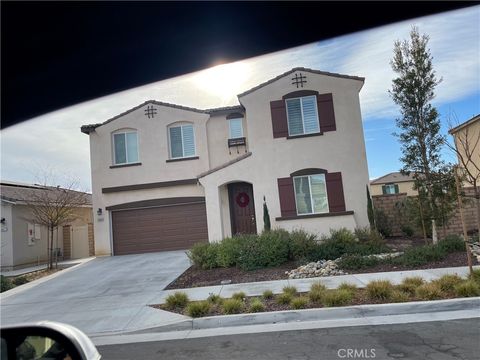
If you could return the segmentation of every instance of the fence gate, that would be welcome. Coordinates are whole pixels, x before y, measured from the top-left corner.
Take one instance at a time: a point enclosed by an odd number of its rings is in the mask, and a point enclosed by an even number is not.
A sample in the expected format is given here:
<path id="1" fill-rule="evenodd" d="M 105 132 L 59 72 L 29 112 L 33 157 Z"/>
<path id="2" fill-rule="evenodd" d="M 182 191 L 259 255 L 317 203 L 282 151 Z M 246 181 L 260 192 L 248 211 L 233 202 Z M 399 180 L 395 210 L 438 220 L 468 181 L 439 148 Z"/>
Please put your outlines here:
<path id="1" fill-rule="evenodd" d="M 83 225 L 79 226 L 71 226 L 71 258 L 73 259 L 84 258 L 89 256 L 88 232 L 88 225 Z"/>

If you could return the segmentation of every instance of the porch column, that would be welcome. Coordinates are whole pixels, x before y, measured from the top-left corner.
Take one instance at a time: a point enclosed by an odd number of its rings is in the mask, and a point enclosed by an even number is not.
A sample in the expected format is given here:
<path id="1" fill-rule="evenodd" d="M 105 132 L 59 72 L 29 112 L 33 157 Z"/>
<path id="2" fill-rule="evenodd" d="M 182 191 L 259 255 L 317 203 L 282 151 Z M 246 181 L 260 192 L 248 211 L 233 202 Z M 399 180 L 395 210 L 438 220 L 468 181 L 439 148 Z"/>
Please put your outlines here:
<path id="1" fill-rule="evenodd" d="M 222 240 L 223 238 L 222 220 L 219 187 L 211 185 L 205 187 L 205 196 L 207 217 L 208 231 L 209 242 L 217 242 Z"/>

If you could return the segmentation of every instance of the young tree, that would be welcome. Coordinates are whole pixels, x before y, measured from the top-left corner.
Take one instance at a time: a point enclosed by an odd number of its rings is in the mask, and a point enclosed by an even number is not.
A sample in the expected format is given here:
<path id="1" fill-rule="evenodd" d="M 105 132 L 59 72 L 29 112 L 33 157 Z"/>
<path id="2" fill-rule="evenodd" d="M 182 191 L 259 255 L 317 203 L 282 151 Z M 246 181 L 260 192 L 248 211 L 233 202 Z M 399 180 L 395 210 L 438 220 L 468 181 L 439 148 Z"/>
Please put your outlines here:
<path id="1" fill-rule="evenodd" d="M 393 70 L 399 76 L 392 80 L 392 89 L 388 91 L 393 100 L 400 108 L 401 117 L 396 120 L 397 127 L 401 130 L 396 134 L 401 144 L 403 154 L 401 158 L 403 165 L 402 172 L 409 174 L 413 172 L 415 181 L 420 186 L 425 186 L 430 212 L 434 215 L 435 202 L 433 190 L 433 175 L 443 164 L 439 154 L 445 138 L 440 133 L 440 122 L 437 110 L 430 104 L 435 95 L 435 87 L 442 81 L 437 78 L 432 63 L 432 56 L 428 47 L 429 36 L 420 34 L 417 28 L 413 27 L 410 33 L 410 41 L 396 41 L 394 47 L 394 54 L 391 64 Z M 435 218 L 431 218 L 433 242 L 437 242 Z"/>
<path id="2" fill-rule="evenodd" d="M 62 188 L 58 186 L 54 187 L 45 185 L 39 188 L 29 192 L 28 196 L 23 196 L 22 200 L 31 210 L 32 221 L 38 224 L 46 226 L 48 229 L 49 239 L 47 239 L 48 269 L 53 269 L 54 230 L 61 226 L 65 225 L 76 219 L 76 209 L 85 206 L 89 204 L 88 194 L 81 192 L 75 190 L 77 183 L 72 181 Z"/>
<path id="3" fill-rule="evenodd" d="M 271 225 L 269 211 L 266 203 L 266 199 L 264 195 L 263 201 L 264 199 L 263 206 L 263 213 L 264 227 L 264 231 L 268 232 L 269 231 L 271 230 Z"/>
<path id="4" fill-rule="evenodd" d="M 374 210 L 373 205 L 372 199 L 370 193 L 368 185 L 366 185 L 367 203 L 367 214 L 371 230 L 372 229 L 376 229 L 375 218 Z"/>

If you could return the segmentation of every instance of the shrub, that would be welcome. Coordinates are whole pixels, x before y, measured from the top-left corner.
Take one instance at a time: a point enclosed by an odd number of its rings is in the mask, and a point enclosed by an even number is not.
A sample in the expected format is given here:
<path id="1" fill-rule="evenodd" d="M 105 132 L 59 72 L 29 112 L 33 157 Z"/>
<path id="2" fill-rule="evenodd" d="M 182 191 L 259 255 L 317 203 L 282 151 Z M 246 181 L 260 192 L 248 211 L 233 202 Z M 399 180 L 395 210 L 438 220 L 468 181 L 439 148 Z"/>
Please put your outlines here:
<path id="1" fill-rule="evenodd" d="M 441 247 L 434 245 L 424 245 L 426 246 L 421 246 L 409 248 L 405 250 L 404 254 L 398 257 L 389 260 L 395 264 L 399 264 L 413 267 L 425 264 L 429 262 L 442 260 L 447 254 Z"/>
<path id="2" fill-rule="evenodd" d="M 463 240 L 460 236 L 456 235 L 450 235 L 446 237 L 445 238 L 445 239 L 440 240 L 437 245 L 439 248 L 447 253 L 450 253 L 460 251 L 465 251 L 465 244 Z"/>
<path id="3" fill-rule="evenodd" d="M 419 277 L 406 277 L 398 287 L 401 291 L 406 292 L 412 295 L 414 295 L 416 291 L 417 287 L 418 287 L 424 284 L 424 282 L 423 278 Z"/>
<path id="4" fill-rule="evenodd" d="M 223 299 L 222 299 L 220 295 L 211 293 L 207 299 L 207 301 L 208 301 L 213 304 L 217 304 L 221 303 Z"/>
<path id="5" fill-rule="evenodd" d="M 2 275 L 0 275 L 0 292 L 3 292 L 9 290 L 14 287 L 10 279 Z"/>
<path id="6" fill-rule="evenodd" d="M 391 295 L 390 300 L 390 301 L 394 303 L 405 302 L 409 301 L 409 293 L 402 291 L 398 290 L 394 290 Z"/>
<path id="7" fill-rule="evenodd" d="M 232 298 L 233 299 L 228 299 L 224 300 L 222 305 L 223 313 L 226 314 L 235 314 L 241 312 L 244 306 L 243 301 L 238 299 Z"/>
<path id="8" fill-rule="evenodd" d="M 416 289 L 416 296 L 422 300 L 433 300 L 442 298 L 442 292 L 440 288 L 436 283 L 430 282 L 431 283 L 427 283 L 420 286 Z"/>
<path id="9" fill-rule="evenodd" d="M 296 287 L 292 286 L 285 286 L 284 288 L 283 286 L 283 290 L 282 288 L 283 293 L 293 295 L 291 296 L 295 296 L 297 294 L 297 290 Z"/>
<path id="10" fill-rule="evenodd" d="M 290 304 L 293 298 L 293 295 L 289 293 L 282 293 L 277 296 L 276 301 L 279 304 L 284 304 L 282 305 Z"/>
<path id="11" fill-rule="evenodd" d="M 263 298 L 265 299 L 269 299 L 273 298 L 273 292 L 270 290 L 265 290 L 262 295 Z"/>
<path id="12" fill-rule="evenodd" d="M 244 236 L 240 235 L 232 238 L 226 238 L 220 242 L 217 252 L 217 260 L 218 266 L 223 267 L 231 267 L 236 266 L 240 255 L 241 250 L 244 240 Z"/>
<path id="13" fill-rule="evenodd" d="M 27 283 L 30 281 L 24 276 L 20 276 L 15 278 L 14 277 L 13 281 L 12 281 L 15 286 L 19 286 Z"/>
<path id="14" fill-rule="evenodd" d="M 480 269 L 474 269 L 472 274 L 470 275 L 469 276 L 470 279 L 474 281 L 480 285 Z"/>
<path id="15" fill-rule="evenodd" d="M 312 291 L 326 291 L 326 286 L 320 282 L 314 282 L 316 283 L 312 283 L 310 289 Z"/>
<path id="16" fill-rule="evenodd" d="M 480 296 L 480 285 L 474 281 L 473 280 L 469 280 L 462 283 L 456 285 L 454 289 L 456 294 L 459 296 L 466 297 Z"/>
<path id="17" fill-rule="evenodd" d="M 289 258 L 289 241 L 288 232 L 284 230 L 274 230 L 267 232 L 265 232 L 258 236 L 254 235 L 246 236 L 244 238 L 244 243 L 239 254 L 238 265 L 245 270 L 251 270 L 259 268 L 277 266 L 287 262 Z"/>
<path id="18" fill-rule="evenodd" d="M 218 250 L 220 245 L 216 243 L 197 243 L 186 253 L 192 263 L 192 264 L 203 269 L 210 269 L 218 267 L 217 256 L 218 258 Z"/>
<path id="19" fill-rule="evenodd" d="M 375 221 L 377 229 L 384 237 L 390 237 L 392 233 L 392 229 L 387 216 L 381 209 L 375 209 Z"/>
<path id="20" fill-rule="evenodd" d="M 206 301 L 200 301 L 196 302 L 192 302 L 187 305 L 186 310 L 186 314 L 194 318 L 201 317 L 207 315 L 210 310 L 211 306 L 210 302 Z"/>
<path id="21" fill-rule="evenodd" d="M 301 309 L 305 308 L 308 304 L 309 300 L 309 298 L 305 296 L 301 296 L 293 299 L 292 300 L 290 304 L 293 309 Z"/>
<path id="22" fill-rule="evenodd" d="M 315 257 L 318 250 L 319 244 L 316 235 L 308 233 L 303 230 L 295 230 L 290 233 L 290 254 L 289 256 L 291 260 L 311 261 L 315 260 Z"/>
<path id="23" fill-rule="evenodd" d="M 379 243 L 384 244 L 384 239 L 381 233 L 376 230 L 377 229 L 372 229 L 368 227 L 364 227 L 366 228 L 356 228 L 354 233 L 356 237 L 359 241 L 361 243 Z"/>
<path id="24" fill-rule="evenodd" d="M 308 296 L 311 302 L 313 303 L 317 303 L 321 302 L 323 296 L 325 292 L 326 291 L 316 290 L 311 290 L 308 294 Z"/>
<path id="25" fill-rule="evenodd" d="M 173 294 L 169 295 L 166 299 L 166 307 L 170 309 L 180 308 L 184 308 L 187 304 L 189 300 L 187 294 L 183 292 L 178 291 Z"/>
<path id="26" fill-rule="evenodd" d="M 344 243 L 354 243 L 356 240 L 354 233 L 346 228 L 342 228 L 338 229 L 331 229 L 330 232 L 330 240 L 333 241 Z"/>
<path id="27" fill-rule="evenodd" d="M 232 299 L 234 299 L 242 301 L 246 298 L 246 294 L 243 292 L 236 292 L 232 295 Z"/>
<path id="28" fill-rule="evenodd" d="M 367 285 L 366 289 L 368 297 L 373 300 L 382 300 L 382 301 L 390 299 L 394 288 L 390 281 L 386 280 L 379 280 L 375 281 L 372 281 Z"/>
<path id="29" fill-rule="evenodd" d="M 263 303 L 260 299 L 256 298 L 250 302 L 249 311 L 249 312 L 254 313 L 259 312 L 263 312 L 265 309 L 265 307 Z"/>
<path id="30" fill-rule="evenodd" d="M 350 291 L 344 290 L 330 290 L 326 292 L 325 292 L 322 297 L 322 301 L 323 305 L 327 307 L 340 306 L 346 305 L 352 300 L 353 296 L 353 295 Z"/>
<path id="31" fill-rule="evenodd" d="M 353 293 L 357 290 L 357 286 L 354 284 L 349 283 L 345 282 L 343 282 L 339 285 L 338 289 L 341 290 L 345 290 L 349 291 Z"/>
<path id="32" fill-rule="evenodd" d="M 361 255 L 354 254 L 350 255 L 346 255 L 342 256 L 338 262 L 338 266 L 342 269 L 347 270 L 354 270 L 363 269 L 367 268 L 372 267 L 382 262 L 383 261 L 379 259 L 374 257 L 366 257 Z"/>
<path id="33" fill-rule="evenodd" d="M 444 291 L 453 291 L 456 285 L 460 284 L 464 280 L 462 278 L 457 275 L 453 274 L 447 274 L 434 281 L 433 282 L 437 284 L 443 292 Z"/>
<path id="34" fill-rule="evenodd" d="M 401 230 L 404 236 L 408 237 L 412 237 L 414 234 L 414 229 L 409 225 L 403 225 L 401 228 Z"/>

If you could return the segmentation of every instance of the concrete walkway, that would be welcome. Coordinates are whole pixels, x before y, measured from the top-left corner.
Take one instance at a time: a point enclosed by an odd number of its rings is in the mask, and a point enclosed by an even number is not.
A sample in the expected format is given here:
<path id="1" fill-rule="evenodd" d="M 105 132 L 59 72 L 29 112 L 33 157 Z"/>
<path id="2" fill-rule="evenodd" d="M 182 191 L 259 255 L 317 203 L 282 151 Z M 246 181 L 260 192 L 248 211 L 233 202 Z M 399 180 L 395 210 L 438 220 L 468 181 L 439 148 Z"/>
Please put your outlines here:
<path id="1" fill-rule="evenodd" d="M 6 277 L 14 277 L 23 275 L 38 271 L 47 269 L 48 264 L 41 264 L 43 265 L 32 266 L 14 270 L 8 270 L 10 271 L 5 270 L 0 272 L 0 274 Z M 70 267 L 87 262 L 95 258 L 93 257 L 86 257 L 88 258 L 66 260 L 58 262 L 58 269 L 62 269 Z"/>
<path id="2" fill-rule="evenodd" d="M 231 297 L 233 293 L 242 291 L 248 296 L 259 296 L 266 290 L 270 290 L 276 294 L 281 293 L 284 286 L 295 286 L 299 292 L 304 292 L 309 291 L 312 284 L 320 282 L 330 289 L 337 288 L 341 283 L 345 282 L 353 284 L 361 288 L 366 286 L 370 281 L 377 280 L 388 280 L 395 284 L 401 283 L 404 278 L 408 277 L 417 276 L 422 278 L 426 281 L 430 281 L 438 278 L 446 274 L 456 274 L 463 277 L 468 276 L 468 267 L 454 267 L 450 268 L 444 268 L 390 272 L 357 274 L 301 279 L 290 279 L 270 281 L 233 284 L 183 289 L 169 290 L 163 291 L 157 302 L 159 304 L 164 303 L 167 296 L 177 291 L 182 291 L 186 293 L 191 300 L 204 300 L 211 294 L 216 294 L 226 298 Z M 480 266 L 474 266 L 477 270 Z"/>

